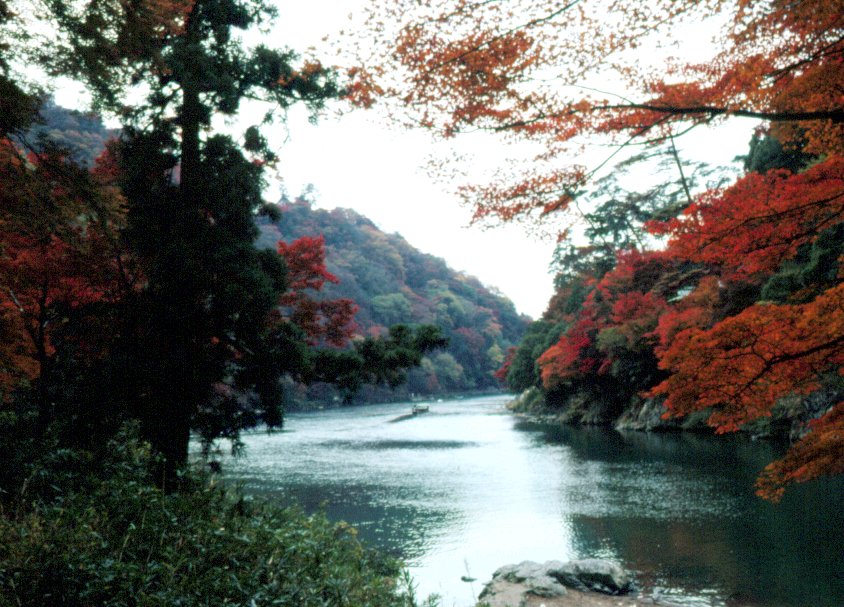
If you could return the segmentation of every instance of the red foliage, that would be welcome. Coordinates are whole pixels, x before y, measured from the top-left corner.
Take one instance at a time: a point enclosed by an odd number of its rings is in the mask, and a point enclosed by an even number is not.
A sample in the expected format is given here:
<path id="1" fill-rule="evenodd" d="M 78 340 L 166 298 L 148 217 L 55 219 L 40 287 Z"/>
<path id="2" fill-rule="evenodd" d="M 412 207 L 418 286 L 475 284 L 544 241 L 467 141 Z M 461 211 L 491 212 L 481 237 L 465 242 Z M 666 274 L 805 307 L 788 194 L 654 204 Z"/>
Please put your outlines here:
<path id="1" fill-rule="evenodd" d="M 278 251 L 285 259 L 288 270 L 288 289 L 279 299 L 285 320 L 293 323 L 304 331 L 310 344 L 315 345 L 322 342 L 335 346 L 344 346 L 357 330 L 353 317 L 358 309 L 356 304 L 349 299 L 325 300 L 314 299 L 307 291 L 320 291 L 326 281 L 335 283 L 339 280 L 328 271 L 325 265 L 324 237 L 303 237 L 288 244 L 282 241 L 278 242 Z"/>
<path id="2" fill-rule="evenodd" d="M 337 283 L 338 279 L 328 271 L 325 265 L 324 236 L 310 237 L 306 236 L 298 239 L 289 244 L 279 240 L 277 252 L 283 256 L 287 264 L 289 291 L 301 291 L 305 289 L 321 290 L 325 282 Z"/>
<path id="3" fill-rule="evenodd" d="M 673 262 L 662 253 L 630 250 L 618 253 L 616 267 L 597 281 L 570 327 L 557 343 L 546 351 L 539 359 L 543 382 L 546 387 L 552 387 L 564 380 L 594 373 L 602 374 L 608 372 L 619 348 L 631 351 L 639 351 L 651 347 L 659 318 L 668 306 L 663 297 L 657 290 L 661 277 L 673 267 Z M 612 347 L 601 346 L 600 336 L 610 330 L 623 340 L 623 345 L 617 344 Z"/>
<path id="4" fill-rule="evenodd" d="M 821 476 L 844 474 L 844 403 L 839 403 L 820 418 L 808 422 L 810 432 L 790 448 L 788 452 L 783 458 L 767 465 L 756 484 L 757 495 L 775 501 L 780 500 L 786 484 L 794 482 L 804 482 Z"/>
<path id="5" fill-rule="evenodd" d="M 655 233 L 671 235 L 668 251 L 675 256 L 721 268 L 724 279 L 739 280 L 759 279 L 771 274 L 787 259 L 792 258 L 800 246 L 813 240 L 820 232 L 844 219 L 844 157 L 832 156 L 802 173 L 792 174 L 786 171 L 772 171 L 765 175 L 750 173 L 726 190 L 710 192 L 700 197 L 677 219 L 651 227 Z"/>
<path id="6" fill-rule="evenodd" d="M 547 389 L 558 385 L 564 380 L 597 372 L 602 365 L 603 358 L 594 347 L 595 339 L 598 332 L 597 324 L 594 319 L 581 316 L 560 339 L 557 343 L 543 353 L 537 361 L 540 367 L 543 384 Z"/>
<path id="7" fill-rule="evenodd" d="M 118 229 L 123 220 L 122 199 L 107 183 L 107 176 L 96 172 L 91 176 L 67 164 L 64 158 L 53 155 L 32 155 L 24 162 L 13 147 L 5 147 L 0 185 L 3 208 L 0 212 L 0 302 L 4 346 L 0 355 L 0 383 L 6 397 L 21 379 L 35 379 L 43 372 L 45 363 L 55 354 L 54 334 L 69 321 L 68 317 L 97 302 L 114 302 L 120 298 L 122 283 L 115 254 L 113 230 Z M 101 355 L 95 334 L 90 343 L 83 343 L 84 336 L 77 330 L 74 337 L 79 340 L 80 351 L 92 356 Z"/>
<path id="8" fill-rule="evenodd" d="M 515 346 L 510 346 L 506 352 L 505 359 L 500 368 L 493 373 L 493 375 L 502 385 L 506 383 L 506 379 L 514 360 L 518 348 Z"/>
<path id="9" fill-rule="evenodd" d="M 734 431 L 748 421 L 770 414 L 770 410 L 779 398 L 794 393 L 807 394 L 819 388 L 819 376 L 825 372 L 841 372 L 844 365 L 844 284 L 839 284 L 809 303 L 800 305 L 773 305 L 757 304 L 732 317 L 723 320 L 708 330 L 692 327 L 680 331 L 661 354 L 660 366 L 672 375 L 653 390 L 653 394 L 666 395 L 666 404 L 669 414 L 682 415 L 710 407 L 715 409 L 708 421 L 720 432 Z"/>

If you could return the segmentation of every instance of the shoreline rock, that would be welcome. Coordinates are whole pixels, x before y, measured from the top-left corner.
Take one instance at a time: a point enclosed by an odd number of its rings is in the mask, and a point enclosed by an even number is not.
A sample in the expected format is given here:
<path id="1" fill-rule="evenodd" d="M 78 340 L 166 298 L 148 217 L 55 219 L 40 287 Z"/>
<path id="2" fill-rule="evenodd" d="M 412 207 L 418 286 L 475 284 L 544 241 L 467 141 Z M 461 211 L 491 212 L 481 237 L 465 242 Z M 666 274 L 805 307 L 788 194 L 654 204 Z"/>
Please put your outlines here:
<path id="1" fill-rule="evenodd" d="M 529 561 L 503 566 L 494 572 L 492 580 L 486 584 L 479 597 L 479 605 L 494 607 L 525 607 L 536 604 L 561 605 L 575 604 L 582 605 L 618 605 L 618 601 L 611 601 L 632 592 L 635 587 L 633 575 L 614 562 L 600 559 L 585 559 L 568 562 L 552 561 L 541 563 Z M 589 596 L 594 600 L 584 603 L 584 598 Z"/>

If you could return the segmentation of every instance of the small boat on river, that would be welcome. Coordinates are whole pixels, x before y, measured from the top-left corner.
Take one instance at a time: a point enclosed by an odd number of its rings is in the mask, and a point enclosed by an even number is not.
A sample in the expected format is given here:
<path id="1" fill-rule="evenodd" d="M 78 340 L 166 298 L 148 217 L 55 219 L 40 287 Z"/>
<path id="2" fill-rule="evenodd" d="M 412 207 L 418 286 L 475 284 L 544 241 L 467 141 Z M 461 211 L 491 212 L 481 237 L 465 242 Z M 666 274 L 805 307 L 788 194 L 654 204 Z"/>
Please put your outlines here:
<path id="1" fill-rule="evenodd" d="M 416 415 L 416 414 L 429 412 L 429 405 L 427 404 L 414 404 L 412 408 L 412 414 Z"/>

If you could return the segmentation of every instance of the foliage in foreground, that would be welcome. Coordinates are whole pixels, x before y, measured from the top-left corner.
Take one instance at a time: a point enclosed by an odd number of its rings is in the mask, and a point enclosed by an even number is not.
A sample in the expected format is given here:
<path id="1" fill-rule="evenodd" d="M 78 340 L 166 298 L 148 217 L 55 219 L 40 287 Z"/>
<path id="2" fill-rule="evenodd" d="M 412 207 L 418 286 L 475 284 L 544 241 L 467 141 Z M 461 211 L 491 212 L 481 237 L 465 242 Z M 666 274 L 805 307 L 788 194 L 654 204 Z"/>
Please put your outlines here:
<path id="1" fill-rule="evenodd" d="M 0 516 L 0 605 L 197 605 L 394 606 L 411 607 L 414 603 L 412 588 L 398 589 L 399 565 L 363 547 L 349 525 L 331 523 L 322 515 L 307 516 L 296 509 L 281 509 L 245 498 L 196 476 L 191 489 L 167 495 L 147 482 L 154 463 L 147 446 L 125 437 L 112 443 L 109 458 L 97 463 L 84 451 L 59 450 L 46 457 L 21 490 L 17 503 Z"/>

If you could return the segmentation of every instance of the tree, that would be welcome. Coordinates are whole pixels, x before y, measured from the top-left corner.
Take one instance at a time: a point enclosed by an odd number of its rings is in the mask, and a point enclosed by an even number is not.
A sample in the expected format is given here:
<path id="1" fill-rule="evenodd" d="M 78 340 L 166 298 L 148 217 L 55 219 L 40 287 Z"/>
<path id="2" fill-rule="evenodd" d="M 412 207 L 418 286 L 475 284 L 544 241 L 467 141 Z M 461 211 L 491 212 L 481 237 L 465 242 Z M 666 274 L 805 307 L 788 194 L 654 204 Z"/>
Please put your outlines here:
<path id="1" fill-rule="evenodd" d="M 720 267 L 725 279 L 757 281 L 772 274 L 787 260 L 793 257 L 801 246 L 812 243 L 827 229 L 841 222 L 844 217 L 844 159 L 833 156 L 795 175 L 785 170 L 772 170 L 764 174 L 749 173 L 724 191 L 714 190 L 700 196 L 677 218 L 661 224 L 651 224 L 655 231 L 672 236 L 669 248 L 675 256 Z"/>
<path id="2" fill-rule="evenodd" d="M 839 285 L 806 304 L 794 305 L 754 305 L 735 316 L 725 319 L 709 329 L 690 328 L 676 334 L 660 360 L 660 366 L 671 371 L 671 376 L 655 389 L 656 394 L 667 393 L 666 406 L 670 412 L 681 413 L 712 407 L 716 410 L 709 419 L 721 432 L 736 430 L 745 422 L 765 414 L 779 398 L 793 392 L 809 393 L 818 388 L 821 375 L 828 372 L 837 372 L 844 360 L 844 285 Z"/>
<path id="3" fill-rule="evenodd" d="M 836 3 L 825 0 L 802 2 L 796 7 L 784 2 L 756 3 L 718 0 L 638 2 L 614 0 L 547 3 L 525 0 L 502 6 L 498 3 L 428 1 L 414 4 L 396 0 L 373 7 L 373 28 L 394 27 L 396 43 L 383 57 L 382 79 L 374 68 L 369 74 L 375 91 L 382 90 L 402 105 L 410 121 L 448 136 L 479 129 L 505 135 L 505 142 L 537 142 L 539 153 L 500 171 L 491 182 L 463 187 L 464 196 L 474 205 L 476 218 L 544 217 L 566 208 L 605 158 L 595 160 L 593 167 L 571 163 L 583 155 L 589 142 L 620 145 L 670 140 L 672 136 L 696 126 L 739 115 L 770 121 L 784 142 L 805 137 L 809 154 L 839 151 L 844 113 L 835 91 L 841 86 L 842 19 Z M 727 16 L 717 37 L 720 49 L 698 63 L 672 59 L 673 45 L 696 45 L 680 33 L 691 24 L 705 27 Z M 644 60 L 643 48 L 655 61 Z"/>
<path id="4" fill-rule="evenodd" d="M 113 254 L 117 232 L 124 223 L 123 199 L 110 184 L 105 160 L 90 173 L 69 161 L 64 151 L 50 146 L 41 153 L 24 156 L 20 148 L 7 139 L 3 141 L 3 162 L 0 169 L 3 209 L 0 213 L 0 304 L 4 323 L 4 352 L 0 383 L 5 401 L 24 379 L 32 388 L 32 399 L 36 409 L 35 434 L 41 437 L 56 416 L 55 403 L 62 402 L 61 367 L 84 356 L 94 358 L 102 356 L 107 327 L 98 323 L 104 308 L 111 309 L 123 294 L 122 276 Z"/>
<path id="5" fill-rule="evenodd" d="M 320 291 L 326 282 L 338 283 L 338 279 L 327 270 L 325 264 L 324 237 L 301 237 L 289 245 L 281 240 L 278 244 L 278 252 L 286 261 L 288 288 L 279 298 L 279 318 L 293 323 L 306 333 L 309 343 L 314 345 L 324 342 L 336 346 L 342 346 L 354 335 L 355 327 L 353 319 L 358 308 L 351 299 L 343 298 L 332 300 L 314 300 L 306 291 Z"/>

